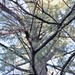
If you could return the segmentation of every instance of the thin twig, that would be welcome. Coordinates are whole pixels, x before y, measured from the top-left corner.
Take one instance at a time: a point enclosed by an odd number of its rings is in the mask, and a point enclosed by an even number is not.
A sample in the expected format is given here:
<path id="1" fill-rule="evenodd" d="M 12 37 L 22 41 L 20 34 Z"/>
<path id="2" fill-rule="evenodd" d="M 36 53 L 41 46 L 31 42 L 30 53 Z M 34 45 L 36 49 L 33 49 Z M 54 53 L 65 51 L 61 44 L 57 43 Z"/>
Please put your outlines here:
<path id="1" fill-rule="evenodd" d="M 67 7 L 71 9 L 71 7 L 63 0 L 62 0 L 66 5 Z"/>
<path id="2" fill-rule="evenodd" d="M 37 19 L 44 22 L 44 23 L 51 24 L 59 25 L 60 23 L 53 22 L 49 22 L 33 14 L 32 14 L 24 9 L 23 7 L 16 2 L 14 1 L 11 2 L 13 2 L 17 5 L 28 15 L 33 16 Z M 11 1 L 11 0 L 10 0 L 10 1 Z"/>
<path id="3" fill-rule="evenodd" d="M 23 69 L 17 66 L 14 66 L 14 65 L 7 62 L 2 59 L 0 59 L 0 61 L 1 61 L 8 64 L 9 65 L 15 68 L 16 69 L 21 70 L 19 71 L 29 72 L 31 71 L 24 69 Z"/>

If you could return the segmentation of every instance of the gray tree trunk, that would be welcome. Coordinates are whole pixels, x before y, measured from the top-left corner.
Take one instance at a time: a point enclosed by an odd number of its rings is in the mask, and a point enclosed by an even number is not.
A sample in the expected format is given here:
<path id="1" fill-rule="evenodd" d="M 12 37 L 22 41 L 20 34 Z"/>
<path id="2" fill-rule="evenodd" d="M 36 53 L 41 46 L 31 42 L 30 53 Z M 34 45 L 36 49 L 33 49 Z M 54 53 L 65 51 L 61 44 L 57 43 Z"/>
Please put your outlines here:
<path id="1" fill-rule="evenodd" d="M 51 52 L 43 58 L 42 59 L 38 61 L 39 60 L 35 61 L 35 68 L 38 75 L 47 75 L 47 72 L 46 63 L 55 55 L 56 51 L 54 50 Z M 34 73 L 32 69 L 32 66 L 30 69 L 32 73 Z"/>
<path id="2" fill-rule="evenodd" d="M 40 60 L 42 61 L 37 62 L 35 65 L 36 70 L 38 75 L 47 75 L 46 66 L 46 64 L 44 60 Z"/>

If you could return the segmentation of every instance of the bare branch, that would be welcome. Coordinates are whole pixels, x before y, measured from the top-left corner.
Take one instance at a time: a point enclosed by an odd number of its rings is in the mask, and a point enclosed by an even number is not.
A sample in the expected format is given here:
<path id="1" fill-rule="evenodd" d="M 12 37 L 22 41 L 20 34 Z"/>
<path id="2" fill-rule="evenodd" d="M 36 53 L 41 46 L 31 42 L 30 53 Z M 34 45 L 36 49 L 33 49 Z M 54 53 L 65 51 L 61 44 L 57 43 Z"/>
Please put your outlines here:
<path id="1" fill-rule="evenodd" d="M 52 36 L 51 36 L 43 43 L 37 48 L 35 50 L 35 54 L 41 49 L 49 42 L 53 39 L 55 38 L 55 37 L 59 32 L 60 31 L 65 27 L 68 25 L 70 24 L 68 23 L 70 23 L 75 19 L 75 15 L 72 19 L 62 26 L 61 24 L 60 27 Z M 64 22 L 63 20 L 62 22 Z"/>
<path id="2" fill-rule="evenodd" d="M 61 75 L 63 75 L 64 70 L 68 64 L 75 55 L 75 51 L 68 59 L 62 67 L 60 74 Z"/>
<path id="3" fill-rule="evenodd" d="M 24 26 L 25 26 L 22 20 L 17 14 L 13 12 L 2 4 L 0 2 L 0 8 L 4 11 L 11 15 L 17 20 L 18 20 L 21 25 Z M 26 28 L 25 27 L 25 29 L 26 29 Z"/>
<path id="4" fill-rule="evenodd" d="M 75 42 L 75 40 L 68 32 L 64 30 L 67 34 L 69 37 L 70 38 Z"/>
<path id="5" fill-rule="evenodd" d="M 18 20 L 18 21 L 24 28 L 27 39 L 28 39 L 30 34 L 26 28 L 22 20 L 17 14 L 13 12 L 2 4 L 0 2 L 0 8 L 4 11 L 11 15 L 17 20 Z M 28 34 L 27 35 L 27 33 L 28 33 Z"/>
<path id="6" fill-rule="evenodd" d="M 70 12 L 62 19 L 61 24 L 71 15 L 74 10 L 75 6 L 75 5 L 74 3 L 73 7 L 72 7 Z"/>
<path id="7" fill-rule="evenodd" d="M 62 0 L 66 5 L 67 7 L 71 9 L 71 7 L 63 0 Z"/>
<path id="8" fill-rule="evenodd" d="M 17 52 L 13 50 L 10 50 L 12 49 L 8 47 L 1 43 L 0 44 L 1 46 L 15 54 L 25 60 L 30 61 Z"/>
<path id="9" fill-rule="evenodd" d="M 54 39 L 56 35 L 57 35 L 59 31 L 58 30 L 51 36 L 43 43 L 37 48 L 35 50 L 35 54 L 39 51 L 49 42 L 53 39 Z"/>
<path id="10" fill-rule="evenodd" d="M 15 3 L 17 5 L 27 14 L 34 17 L 39 20 L 44 22 L 45 23 L 50 24 L 59 25 L 60 23 L 53 22 L 49 22 L 35 15 L 30 13 L 27 11 L 20 5 L 16 2 L 11 0 L 9 0 Z"/>
<path id="11" fill-rule="evenodd" d="M 54 17 L 49 14 L 48 13 L 44 11 L 43 7 L 41 7 L 38 3 L 39 8 L 41 8 L 41 11 L 45 14 L 49 16 L 51 18 L 57 23 L 56 19 L 54 19 Z"/>
<path id="12" fill-rule="evenodd" d="M 0 61 L 1 61 L 15 68 L 16 69 L 21 70 L 19 71 L 30 72 L 29 70 L 24 69 L 17 66 L 14 66 L 14 65 L 7 62 L 2 59 L 0 59 Z"/>

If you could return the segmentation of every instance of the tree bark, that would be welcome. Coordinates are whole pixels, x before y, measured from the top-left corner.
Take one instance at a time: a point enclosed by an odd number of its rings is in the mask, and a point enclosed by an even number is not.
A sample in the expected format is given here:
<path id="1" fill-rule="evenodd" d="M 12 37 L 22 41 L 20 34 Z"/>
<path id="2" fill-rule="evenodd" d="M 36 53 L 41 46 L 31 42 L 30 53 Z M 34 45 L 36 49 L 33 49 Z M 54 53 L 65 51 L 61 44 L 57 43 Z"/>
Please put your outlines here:
<path id="1" fill-rule="evenodd" d="M 47 75 L 46 64 L 47 63 L 43 60 L 40 61 L 35 64 L 35 67 L 38 75 Z"/>

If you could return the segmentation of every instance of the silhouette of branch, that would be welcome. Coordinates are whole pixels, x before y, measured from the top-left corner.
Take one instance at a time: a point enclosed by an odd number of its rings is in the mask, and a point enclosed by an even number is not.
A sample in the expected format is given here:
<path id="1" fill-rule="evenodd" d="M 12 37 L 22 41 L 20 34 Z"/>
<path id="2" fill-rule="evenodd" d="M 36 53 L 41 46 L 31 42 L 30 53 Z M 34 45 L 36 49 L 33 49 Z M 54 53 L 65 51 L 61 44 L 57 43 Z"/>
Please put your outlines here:
<path id="1" fill-rule="evenodd" d="M 14 65 L 7 62 L 2 59 L 0 59 L 0 61 L 1 61 L 15 68 L 16 69 L 21 70 L 19 71 L 30 72 L 29 70 L 24 69 L 17 66 L 14 66 Z"/>
<path id="2" fill-rule="evenodd" d="M 44 7 L 42 7 L 38 4 L 39 7 L 43 13 L 47 15 L 51 18 L 57 23 L 56 19 L 53 19 L 55 18 L 46 12 L 45 11 L 43 8 Z"/>
<path id="3" fill-rule="evenodd" d="M 75 55 L 75 51 L 68 59 L 62 67 L 60 74 L 61 75 L 63 75 L 63 73 L 66 67 L 71 60 Z"/>
<path id="4" fill-rule="evenodd" d="M 14 70 L 14 66 L 13 68 L 12 68 L 7 72 L 3 74 L 6 75 L 13 71 Z M 26 62 L 22 63 L 15 66 L 21 66 L 27 63 L 28 62 Z M 11 65 L 10 64 L 10 66 L 11 66 Z"/>
<path id="5" fill-rule="evenodd" d="M 61 71 L 61 67 L 56 65 L 47 64 L 47 66 L 53 67 L 54 68 L 60 71 Z M 65 70 L 64 72 L 68 72 L 74 74 L 75 75 L 75 73 L 71 70 L 67 70 L 69 71 Z"/>
<path id="6" fill-rule="evenodd" d="M 71 7 L 63 0 L 62 0 L 66 5 L 67 7 L 71 9 Z"/>
<path id="7" fill-rule="evenodd" d="M 1 3 L 0 4 L 0 8 L 4 11 L 6 12 L 12 16 L 23 26 L 25 31 L 26 37 L 28 37 L 27 40 L 29 37 L 28 38 L 29 35 L 31 33 L 29 33 L 24 24 L 22 20 L 17 14 L 13 12 Z M 28 36 L 27 34 L 28 32 Z"/>
<path id="8" fill-rule="evenodd" d="M 55 38 L 56 35 L 58 34 L 59 30 L 58 30 L 51 36 L 44 42 L 37 48 L 35 50 L 35 54 L 40 50 L 50 41 Z"/>
<path id="9" fill-rule="evenodd" d="M 26 14 L 34 17 L 39 20 L 44 22 L 45 23 L 50 24 L 59 25 L 61 23 L 51 22 L 47 21 L 31 13 L 25 10 L 22 6 L 18 4 L 19 3 L 11 0 L 9 0 L 13 2 L 21 8 Z"/>
<path id="10" fill-rule="evenodd" d="M 75 4 L 74 4 L 69 13 L 62 19 L 61 24 L 71 15 L 74 10 L 75 6 Z"/>
<path id="11" fill-rule="evenodd" d="M 4 44 L 0 43 L 0 47 L 1 46 L 15 54 L 25 60 L 30 61 L 24 57 L 20 54 L 19 54 L 17 50 L 17 52 L 13 50 L 9 47 L 5 46 Z"/>
<path id="12" fill-rule="evenodd" d="M 65 27 L 68 25 L 70 24 L 68 23 L 71 23 L 75 18 L 75 16 L 66 23 L 63 25 L 63 23 L 66 19 L 67 18 L 69 17 L 74 10 L 75 6 L 75 4 L 74 4 L 71 10 L 64 18 L 64 20 L 63 18 L 56 32 L 51 36 L 43 43 L 37 48 L 35 50 L 35 54 L 41 49 L 49 42 L 53 39 L 55 38 L 55 37 L 59 32 L 60 31 Z"/>

